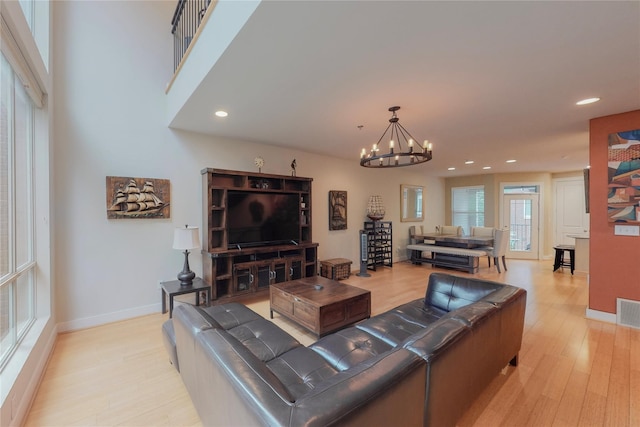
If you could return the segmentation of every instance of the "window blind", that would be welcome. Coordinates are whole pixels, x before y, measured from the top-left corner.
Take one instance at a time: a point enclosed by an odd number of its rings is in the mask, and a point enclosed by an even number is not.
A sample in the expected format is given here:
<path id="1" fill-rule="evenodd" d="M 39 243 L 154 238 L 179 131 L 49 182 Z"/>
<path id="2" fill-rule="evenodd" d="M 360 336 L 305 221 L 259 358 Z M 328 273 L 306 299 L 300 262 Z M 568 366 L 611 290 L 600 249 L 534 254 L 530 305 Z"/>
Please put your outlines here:
<path id="1" fill-rule="evenodd" d="M 484 186 L 475 186 L 473 187 L 456 187 L 452 188 L 452 225 L 457 226 L 462 226 L 465 234 L 469 234 L 473 226 L 484 226 Z"/>

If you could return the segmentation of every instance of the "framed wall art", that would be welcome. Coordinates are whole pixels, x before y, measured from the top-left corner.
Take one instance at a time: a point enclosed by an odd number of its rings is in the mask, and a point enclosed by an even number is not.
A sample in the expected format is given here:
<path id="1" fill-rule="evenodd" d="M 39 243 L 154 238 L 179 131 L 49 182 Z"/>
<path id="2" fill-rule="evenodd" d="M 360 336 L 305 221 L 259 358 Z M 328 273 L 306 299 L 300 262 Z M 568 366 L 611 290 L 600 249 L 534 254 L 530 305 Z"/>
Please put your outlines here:
<path id="1" fill-rule="evenodd" d="M 608 141 L 608 221 L 616 223 L 640 223 L 640 129 L 609 134 Z"/>
<path id="2" fill-rule="evenodd" d="M 166 179 L 121 177 L 106 176 L 106 193 L 107 219 L 113 219 L 136 218 L 140 219 L 159 218 L 170 218 L 170 181 Z"/>
<path id="3" fill-rule="evenodd" d="M 347 191 L 329 191 L 329 230 L 347 230 Z"/>

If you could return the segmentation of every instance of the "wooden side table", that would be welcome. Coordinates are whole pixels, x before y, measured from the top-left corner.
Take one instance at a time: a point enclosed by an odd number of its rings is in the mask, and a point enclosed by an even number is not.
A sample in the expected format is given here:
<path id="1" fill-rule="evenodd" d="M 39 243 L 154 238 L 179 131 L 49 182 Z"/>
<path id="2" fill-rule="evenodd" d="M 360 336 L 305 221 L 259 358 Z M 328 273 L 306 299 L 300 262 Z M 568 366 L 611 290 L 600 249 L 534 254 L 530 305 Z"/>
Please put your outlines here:
<path id="1" fill-rule="evenodd" d="M 211 286 L 200 278 L 194 278 L 193 282 L 191 286 L 181 286 L 178 280 L 162 282 L 161 284 L 162 292 L 162 314 L 166 313 L 166 297 L 169 296 L 169 316 L 171 319 L 174 305 L 174 296 L 192 293 L 196 293 L 196 305 L 200 306 L 200 291 L 205 291 L 207 294 L 207 303 L 210 303 L 211 299 Z"/>

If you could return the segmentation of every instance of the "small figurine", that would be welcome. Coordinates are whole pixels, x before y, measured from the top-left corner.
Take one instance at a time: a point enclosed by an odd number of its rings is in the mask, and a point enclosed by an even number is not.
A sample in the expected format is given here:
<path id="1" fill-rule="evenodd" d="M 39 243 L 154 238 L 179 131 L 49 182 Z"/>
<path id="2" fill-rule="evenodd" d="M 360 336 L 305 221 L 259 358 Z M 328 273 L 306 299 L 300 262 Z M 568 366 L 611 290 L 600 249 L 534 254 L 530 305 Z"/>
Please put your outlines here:
<path id="1" fill-rule="evenodd" d="M 259 170 L 258 172 L 261 173 L 262 168 L 264 165 L 264 159 L 261 157 L 256 157 L 254 160 L 255 165 L 258 166 Z"/>
<path id="2" fill-rule="evenodd" d="M 297 163 L 296 165 L 296 160 L 295 157 L 291 163 L 291 172 L 292 176 L 296 177 L 296 169 Z"/>

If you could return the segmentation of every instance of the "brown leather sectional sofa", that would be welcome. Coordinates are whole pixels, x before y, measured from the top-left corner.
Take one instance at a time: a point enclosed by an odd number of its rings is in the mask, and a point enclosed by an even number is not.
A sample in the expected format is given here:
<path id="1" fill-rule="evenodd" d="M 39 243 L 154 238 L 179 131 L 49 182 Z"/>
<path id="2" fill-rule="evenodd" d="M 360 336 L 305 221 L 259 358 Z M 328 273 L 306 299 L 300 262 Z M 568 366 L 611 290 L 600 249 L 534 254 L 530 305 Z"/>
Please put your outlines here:
<path id="1" fill-rule="evenodd" d="M 202 308 L 182 304 L 174 310 L 174 317 L 163 326 L 166 345 L 204 425 L 243 425 L 304 426 L 351 425 L 452 426 L 483 390 L 508 363 L 516 366 L 523 333 L 526 293 L 523 289 L 495 282 L 432 272 L 425 296 L 322 338 L 307 348 L 274 324 L 242 305 L 235 303 Z"/>

